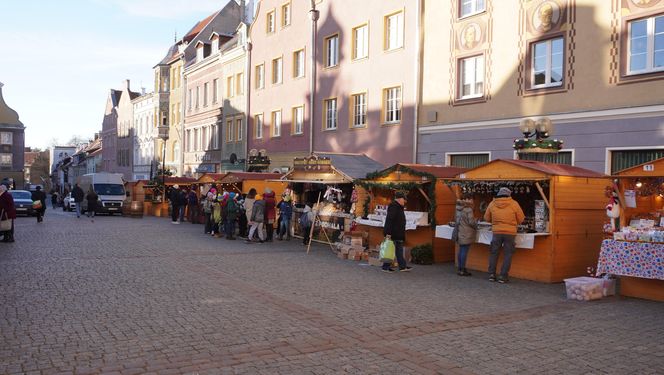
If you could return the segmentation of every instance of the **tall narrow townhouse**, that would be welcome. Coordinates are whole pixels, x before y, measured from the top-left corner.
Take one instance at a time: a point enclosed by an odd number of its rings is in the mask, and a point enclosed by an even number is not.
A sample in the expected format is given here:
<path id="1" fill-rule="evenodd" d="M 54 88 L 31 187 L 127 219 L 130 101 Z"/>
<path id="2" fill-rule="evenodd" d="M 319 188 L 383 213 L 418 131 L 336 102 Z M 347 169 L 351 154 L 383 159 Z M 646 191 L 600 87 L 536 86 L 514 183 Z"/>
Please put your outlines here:
<path id="1" fill-rule="evenodd" d="M 217 13 L 206 26 L 201 29 L 184 50 L 183 54 L 184 66 L 184 87 L 185 91 L 184 130 L 183 138 L 184 153 L 183 176 L 198 176 L 203 173 L 221 171 L 222 147 L 220 140 L 220 132 L 222 124 L 223 90 L 222 71 L 219 57 L 221 53 L 220 46 L 232 39 L 242 19 L 244 10 L 243 6 L 235 1 L 230 1 L 224 8 Z"/>
<path id="2" fill-rule="evenodd" d="M 156 130 L 155 117 L 155 94 L 142 92 L 142 95 L 132 100 L 133 107 L 133 127 L 134 131 L 133 158 L 133 172 L 132 180 L 149 180 L 156 172 L 156 162 L 154 157 L 155 145 L 154 139 Z"/>
<path id="3" fill-rule="evenodd" d="M 319 3 L 320 16 L 316 41 L 317 85 L 314 102 L 314 122 L 313 143 L 315 151 L 350 153 L 363 153 L 385 165 L 414 161 L 415 114 L 419 44 L 418 22 L 421 9 L 419 1 L 408 0 L 357 1 L 349 0 L 324 0 Z M 292 128 L 298 129 L 298 107 L 288 109 L 293 115 Z M 297 52 L 292 51 L 292 61 L 297 66 Z M 299 74 L 296 66 L 292 70 L 293 79 Z"/>
<path id="4" fill-rule="evenodd" d="M 609 173 L 664 156 L 664 49 L 664 2 L 645 0 L 456 0 L 449 2 L 424 0 L 424 49 L 421 80 L 422 93 L 419 115 L 418 161 L 470 167 L 498 158 L 523 158 L 569 164 Z M 564 141 L 561 152 L 544 154 L 517 154 L 513 147 L 515 140 L 524 137 L 519 128 L 521 120 L 547 118 L 554 124 L 552 137 Z"/>
<path id="5" fill-rule="evenodd" d="M 116 154 L 118 105 L 123 91 L 110 89 L 107 98 L 102 125 L 101 137 L 102 141 L 102 163 L 100 171 L 107 172 L 115 172 L 116 160 L 117 154 Z"/>
<path id="6" fill-rule="evenodd" d="M 247 150 L 247 118 L 249 71 L 249 65 L 247 42 L 248 24 L 241 22 L 232 39 L 222 45 L 219 57 L 221 84 L 225 90 L 219 94 L 223 96 L 221 131 L 222 142 L 221 167 L 222 171 L 245 170 Z"/>
<path id="7" fill-rule="evenodd" d="M 133 181 L 133 153 L 135 132 L 133 128 L 133 111 L 134 107 L 132 101 L 141 95 L 136 92 L 131 91 L 130 86 L 130 80 L 126 79 L 117 108 L 117 130 L 116 153 L 116 163 L 114 172 L 121 173 L 126 181 Z"/>
<path id="8" fill-rule="evenodd" d="M 292 166 L 293 158 L 306 156 L 310 151 L 310 115 L 309 111 L 311 66 L 309 57 L 312 50 L 311 33 L 310 0 L 261 0 L 257 5 L 255 18 L 249 30 L 251 71 L 249 108 L 250 118 L 247 137 L 249 150 L 262 151 L 271 159 L 270 170 L 288 169 Z"/>

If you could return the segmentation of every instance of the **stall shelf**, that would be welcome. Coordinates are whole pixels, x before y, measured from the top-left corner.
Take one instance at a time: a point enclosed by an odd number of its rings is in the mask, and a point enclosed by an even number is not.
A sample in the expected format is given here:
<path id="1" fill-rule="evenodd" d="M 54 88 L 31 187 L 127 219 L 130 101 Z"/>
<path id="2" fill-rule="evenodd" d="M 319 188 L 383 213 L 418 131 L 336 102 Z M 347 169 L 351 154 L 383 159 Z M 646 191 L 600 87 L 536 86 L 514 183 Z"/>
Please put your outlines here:
<path id="1" fill-rule="evenodd" d="M 526 216 L 526 226 L 522 226 L 523 236 L 532 238 L 532 248 L 525 246 L 517 249 L 513 256 L 510 276 L 549 283 L 560 282 L 566 278 L 586 274 L 588 266 L 592 266 L 596 261 L 603 236 L 602 227 L 605 216 L 605 189 L 611 182 L 608 176 L 592 171 L 572 166 L 531 161 L 497 159 L 458 175 L 456 179 L 445 181 L 449 185 L 455 187 L 459 195 L 471 195 L 474 200 L 475 216 L 481 219 L 487 206 L 501 186 L 509 187 L 513 192 L 512 196 L 521 206 Z M 489 247 L 486 243 L 476 243 L 471 246 L 467 262 L 467 268 L 486 272 L 488 267 Z M 436 228 L 437 236 L 442 237 L 444 224 Z M 451 214 L 446 221 L 452 222 L 454 218 Z M 479 231 L 490 231 L 489 226 Z M 503 260 L 501 251 L 499 263 Z"/>
<path id="2" fill-rule="evenodd" d="M 662 237 L 664 230 L 664 158 L 655 160 L 620 171 L 614 174 L 622 209 L 620 217 L 620 228 L 628 227 L 632 224 L 638 226 L 644 225 L 651 226 L 647 231 L 662 234 L 654 238 L 649 236 L 627 239 L 623 231 L 613 235 L 615 239 L 606 239 L 602 244 L 600 255 L 598 261 L 597 274 L 607 273 L 619 276 L 620 280 L 620 295 L 660 301 L 664 301 L 664 241 Z"/>
<path id="3" fill-rule="evenodd" d="M 307 157 L 294 159 L 292 170 L 282 177 L 279 181 L 288 183 L 293 195 L 294 211 L 291 223 L 294 227 L 296 235 L 300 233 L 299 218 L 303 211 L 304 205 L 308 205 L 318 212 L 319 220 L 314 227 L 312 239 L 321 242 L 328 241 L 320 229 L 324 228 L 331 241 L 336 241 L 344 231 L 350 231 L 353 216 L 351 199 L 355 181 L 366 176 L 367 174 L 383 169 L 383 165 L 363 154 L 321 153 L 314 153 Z M 320 198 L 320 203 L 318 209 L 314 208 Z"/>
<path id="4" fill-rule="evenodd" d="M 375 248 L 384 239 L 383 232 L 385 208 L 390 204 L 396 190 L 408 191 L 408 199 L 405 209 L 407 216 L 407 227 L 405 247 L 409 249 L 419 245 L 431 244 L 433 249 L 434 263 L 454 261 L 454 245 L 449 241 L 445 241 L 434 237 L 435 223 L 454 214 L 456 197 L 453 191 L 443 183 L 443 178 L 451 178 L 466 170 L 465 168 L 431 165 L 398 163 L 388 168 L 368 175 L 365 179 L 356 181 L 358 202 L 355 211 L 356 217 L 355 222 L 359 225 L 359 230 L 369 232 L 368 243 L 371 248 Z"/>

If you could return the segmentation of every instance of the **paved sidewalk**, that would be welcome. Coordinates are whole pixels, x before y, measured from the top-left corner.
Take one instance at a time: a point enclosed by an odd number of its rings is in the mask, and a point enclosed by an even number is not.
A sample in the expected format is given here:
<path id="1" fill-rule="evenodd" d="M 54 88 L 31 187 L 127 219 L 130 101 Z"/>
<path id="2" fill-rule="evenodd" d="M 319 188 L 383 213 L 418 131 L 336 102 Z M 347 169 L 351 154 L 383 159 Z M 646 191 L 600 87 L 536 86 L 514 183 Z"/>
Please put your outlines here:
<path id="1" fill-rule="evenodd" d="M 336 259 L 326 246 L 316 245 L 308 256 L 298 240 L 249 245 L 204 235 L 202 225 L 171 225 L 170 220 L 148 217 L 141 219 L 102 216 L 93 222 L 70 213 L 48 210 L 43 224 L 37 224 L 35 218 L 18 218 L 15 244 L 0 244 L 0 374 L 110 373 L 123 374 L 317 374 L 660 374 L 664 373 L 664 303 L 614 297 L 592 302 L 565 301 L 563 285 L 548 285 L 519 280 L 503 285 L 488 282 L 485 274 L 478 273 L 469 278 L 456 277 L 452 265 L 418 266 L 410 273 L 385 274 L 363 263 Z"/>

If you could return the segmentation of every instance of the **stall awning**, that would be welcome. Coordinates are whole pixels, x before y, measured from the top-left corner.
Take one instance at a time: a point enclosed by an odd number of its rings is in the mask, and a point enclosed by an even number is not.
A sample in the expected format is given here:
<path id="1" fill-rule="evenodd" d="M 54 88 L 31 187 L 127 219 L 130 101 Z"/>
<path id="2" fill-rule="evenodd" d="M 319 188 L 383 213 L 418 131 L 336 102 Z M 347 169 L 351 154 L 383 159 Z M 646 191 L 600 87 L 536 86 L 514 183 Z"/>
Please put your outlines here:
<path id="1" fill-rule="evenodd" d="M 265 180 L 269 181 L 274 180 L 278 180 L 283 175 L 280 173 L 272 173 L 250 172 L 229 172 L 219 180 L 215 182 L 223 184 L 229 184 L 241 182 L 247 180 Z"/>
<path id="2" fill-rule="evenodd" d="M 294 168 L 280 179 L 291 182 L 333 184 L 339 184 L 352 183 L 355 179 L 364 178 L 367 174 L 384 168 L 383 165 L 363 154 L 316 153 L 304 158 L 296 158 L 294 161 Z"/>

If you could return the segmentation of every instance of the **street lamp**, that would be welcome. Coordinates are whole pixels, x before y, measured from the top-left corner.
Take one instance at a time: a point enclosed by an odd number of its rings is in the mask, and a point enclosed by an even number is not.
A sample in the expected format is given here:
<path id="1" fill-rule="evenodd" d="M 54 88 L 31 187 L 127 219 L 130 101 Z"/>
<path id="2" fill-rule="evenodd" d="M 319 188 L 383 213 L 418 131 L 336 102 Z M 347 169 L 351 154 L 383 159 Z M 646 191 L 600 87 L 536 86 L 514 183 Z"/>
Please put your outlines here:
<path id="1" fill-rule="evenodd" d="M 537 119 L 525 118 L 520 122 L 519 129 L 524 137 L 515 139 L 512 147 L 520 153 L 556 153 L 563 147 L 563 141 L 556 139 L 548 139 L 553 132 L 553 122 L 547 117 L 542 117 Z"/>
<path id="2" fill-rule="evenodd" d="M 166 142 L 169 138 L 169 129 L 167 120 L 167 116 L 163 113 L 162 118 L 161 125 L 158 126 L 158 136 L 162 141 L 162 185 L 163 191 L 162 202 L 165 202 L 166 185 L 165 184 L 165 162 L 166 146 Z"/>

